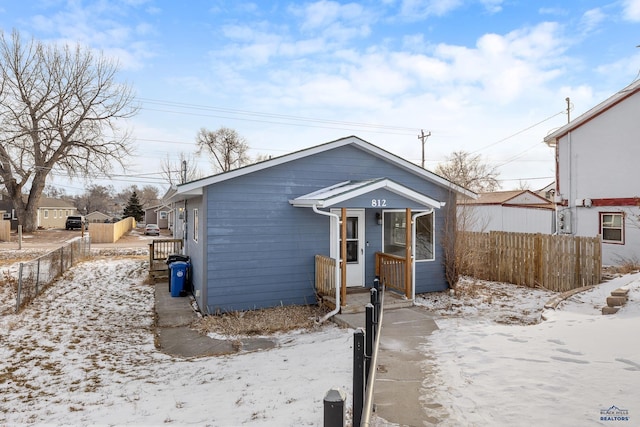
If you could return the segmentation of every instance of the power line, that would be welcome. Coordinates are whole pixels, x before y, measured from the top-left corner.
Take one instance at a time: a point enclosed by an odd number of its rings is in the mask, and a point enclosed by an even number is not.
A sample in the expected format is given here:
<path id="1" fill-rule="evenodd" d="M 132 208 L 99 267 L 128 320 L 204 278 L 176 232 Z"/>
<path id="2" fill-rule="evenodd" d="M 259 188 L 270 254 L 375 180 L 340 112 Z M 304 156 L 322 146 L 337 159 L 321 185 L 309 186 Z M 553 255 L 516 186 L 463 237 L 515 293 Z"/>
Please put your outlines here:
<path id="1" fill-rule="evenodd" d="M 298 116 L 275 113 L 270 113 L 254 111 L 208 106 L 147 98 L 137 98 L 141 101 L 151 104 L 181 108 L 192 110 L 198 110 L 232 114 L 243 116 L 249 116 L 269 118 L 284 120 L 318 123 L 354 127 L 368 128 L 382 130 L 391 130 L 409 132 L 415 132 L 416 128 L 409 127 L 378 124 L 362 122 L 357 122 L 328 119 L 324 119 L 312 117 Z M 274 122 L 272 123 L 283 124 L 280 122 Z"/>

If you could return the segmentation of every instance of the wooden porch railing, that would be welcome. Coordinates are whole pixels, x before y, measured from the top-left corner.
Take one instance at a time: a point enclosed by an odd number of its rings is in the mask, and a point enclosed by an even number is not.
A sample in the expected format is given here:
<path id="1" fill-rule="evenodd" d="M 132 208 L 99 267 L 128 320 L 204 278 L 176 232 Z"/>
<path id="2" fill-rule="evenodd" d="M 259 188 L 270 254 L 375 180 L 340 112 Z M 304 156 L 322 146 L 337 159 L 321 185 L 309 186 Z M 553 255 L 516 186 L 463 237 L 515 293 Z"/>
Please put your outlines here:
<path id="1" fill-rule="evenodd" d="M 167 266 L 165 262 L 169 255 L 174 254 L 181 253 L 183 246 L 183 239 L 154 239 L 149 245 L 149 268 L 151 272 L 158 270 L 166 270 Z"/>
<path id="2" fill-rule="evenodd" d="M 315 255 L 315 285 L 317 294 L 321 296 L 328 296 L 330 297 L 335 296 L 336 288 L 335 271 L 336 273 L 336 260 L 332 258 L 321 255 Z"/>
<path id="3" fill-rule="evenodd" d="M 380 279 L 382 284 L 387 287 L 395 290 L 403 294 L 408 298 L 412 297 L 410 290 L 411 288 L 407 283 L 406 270 L 407 272 L 406 258 L 379 252 L 376 252 L 375 263 L 376 264 L 375 273 Z"/>

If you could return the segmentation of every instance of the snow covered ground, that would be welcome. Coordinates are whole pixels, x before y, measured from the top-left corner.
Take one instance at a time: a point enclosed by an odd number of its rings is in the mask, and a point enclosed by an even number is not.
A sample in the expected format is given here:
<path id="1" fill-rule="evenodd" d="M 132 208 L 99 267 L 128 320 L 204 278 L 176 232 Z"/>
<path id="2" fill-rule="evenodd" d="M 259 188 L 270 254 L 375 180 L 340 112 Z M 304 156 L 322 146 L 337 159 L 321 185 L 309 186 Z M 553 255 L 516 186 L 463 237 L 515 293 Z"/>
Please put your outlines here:
<path id="1" fill-rule="evenodd" d="M 101 257 L 78 265 L 21 313 L 0 312 L 0 424 L 101 425 L 319 426 L 323 421 L 322 398 L 331 387 L 341 387 L 350 397 L 353 331 L 328 325 L 317 332 L 288 334 L 278 337 L 279 347 L 269 351 L 188 360 L 168 356 L 155 349 L 153 327 L 153 286 L 142 284 L 146 274 L 145 256 Z M 436 313 L 439 328 L 424 347 L 426 377 L 424 385 L 425 416 L 439 417 L 443 426 L 513 426 L 640 425 L 640 346 L 636 337 L 640 324 L 640 274 L 627 275 L 572 298 L 554 311 L 545 311 L 546 320 L 536 324 L 552 292 L 481 282 L 468 296 L 430 295 L 418 302 Z M 599 310 L 612 288 L 629 287 L 631 300 L 617 315 L 603 317 Z M 11 307 L 11 292 L 0 288 L 0 306 Z M 0 273 L 16 271 L 14 265 L 0 265 Z M 629 417 L 629 421 L 604 421 L 601 417 Z M 620 410 L 618 415 L 600 413 L 614 406 Z"/>
<path id="2" fill-rule="evenodd" d="M 49 288 L 30 306 L 19 314 L 3 314 L 0 322 L 0 425 L 15 425 L 31 423 L 53 425 L 113 425 L 286 426 L 321 425 L 323 417 L 323 396 L 334 386 L 350 391 L 352 356 L 352 332 L 330 325 L 312 334 L 293 333 L 279 337 L 280 344 L 277 349 L 265 352 L 187 360 L 167 356 L 155 349 L 153 327 L 153 286 L 142 284 L 146 274 L 144 258 L 135 259 L 99 259 L 81 264 L 68 272 L 60 282 Z"/>
<path id="3" fill-rule="evenodd" d="M 442 315 L 437 321 L 439 328 L 430 338 L 424 350 L 431 357 L 433 372 L 425 381 L 425 402 L 441 404 L 442 408 L 431 410 L 433 415 L 446 414 L 442 426 L 563 426 L 640 425 L 640 342 L 637 337 L 640 326 L 640 273 L 623 276 L 566 300 L 557 309 L 541 312 L 546 320 L 534 325 L 519 325 L 510 300 L 524 312 L 524 323 L 539 314 L 551 294 L 545 291 L 526 289 L 510 286 L 512 298 L 507 297 L 502 284 L 484 284 L 484 288 L 495 292 L 480 293 L 466 304 L 443 295 L 428 297 L 420 303 L 436 308 Z M 615 315 L 603 316 L 600 311 L 612 289 L 629 288 L 629 302 Z"/>

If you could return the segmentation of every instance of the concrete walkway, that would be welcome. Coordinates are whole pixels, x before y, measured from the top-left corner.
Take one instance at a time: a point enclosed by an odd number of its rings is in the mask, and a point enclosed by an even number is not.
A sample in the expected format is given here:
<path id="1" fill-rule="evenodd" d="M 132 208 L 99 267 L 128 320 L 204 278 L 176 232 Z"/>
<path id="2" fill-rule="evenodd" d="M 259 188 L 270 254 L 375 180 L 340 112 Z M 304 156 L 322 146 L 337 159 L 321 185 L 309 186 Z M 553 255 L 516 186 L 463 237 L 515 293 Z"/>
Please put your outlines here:
<path id="1" fill-rule="evenodd" d="M 271 349 L 275 347 L 275 341 L 264 338 L 247 338 L 240 340 L 227 340 L 215 339 L 202 334 L 190 328 L 190 325 L 198 319 L 198 315 L 192 307 L 190 297 L 171 297 L 167 282 L 160 281 L 155 284 L 155 300 L 157 345 L 162 352 L 174 356 L 187 358 L 222 355 L 250 351 Z"/>
<path id="2" fill-rule="evenodd" d="M 421 403 L 422 385 L 429 372 L 429 365 L 420 347 L 426 343 L 428 335 L 437 327 L 432 317 L 424 310 L 417 307 L 405 307 L 385 310 L 378 363 L 374 397 L 376 408 L 375 416 L 401 426 L 425 426 L 437 424 L 439 420 L 428 417 Z M 190 325 L 198 319 L 198 315 L 192 306 L 190 297 L 171 297 L 167 282 L 163 281 L 155 284 L 155 299 L 157 343 L 160 350 L 172 356 L 188 358 L 232 354 L 245 351 L 267 350 L 275 347 L 275 341 L 263 338 L 248 338 L 237 341 L 211 338 L 191 329 Z M 356 329 L 360 327 L 364 328 L 365 312 L 335 315 L 333 319 L 339 325 Z"/>
<path id="3" fill-rule="evenodd" d="M 435 321 L 425 310 L 417 307 L 384 310 L 374 394 L 375 415 L 389 422 L 403 426 L 428 426 L 437 424 L 442 421 L 428 416 L 422 402 L 424 393 L 422 386 L 430 371 L 430 366 L 426 357 L 421 349 L 431 332 L 437 329 Z M 364 327 L 365 313 L 339 314 L 335 318 L 336 323 L 353 328 Z"/>

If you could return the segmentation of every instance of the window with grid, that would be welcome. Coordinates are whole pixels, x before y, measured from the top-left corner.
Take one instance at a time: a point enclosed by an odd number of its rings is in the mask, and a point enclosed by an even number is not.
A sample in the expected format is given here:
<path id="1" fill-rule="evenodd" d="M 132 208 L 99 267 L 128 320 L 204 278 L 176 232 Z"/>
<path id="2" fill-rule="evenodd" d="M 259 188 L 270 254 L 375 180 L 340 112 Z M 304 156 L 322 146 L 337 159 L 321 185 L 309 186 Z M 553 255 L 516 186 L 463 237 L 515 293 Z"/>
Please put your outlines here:
<path id="1" fill-rule="evenodd" d="M 600 223 L 601 227 L 600 233 L 601 233 L 603 242 L 624 244 L 624 215 L 621 213 L 601 213 Z"/>

